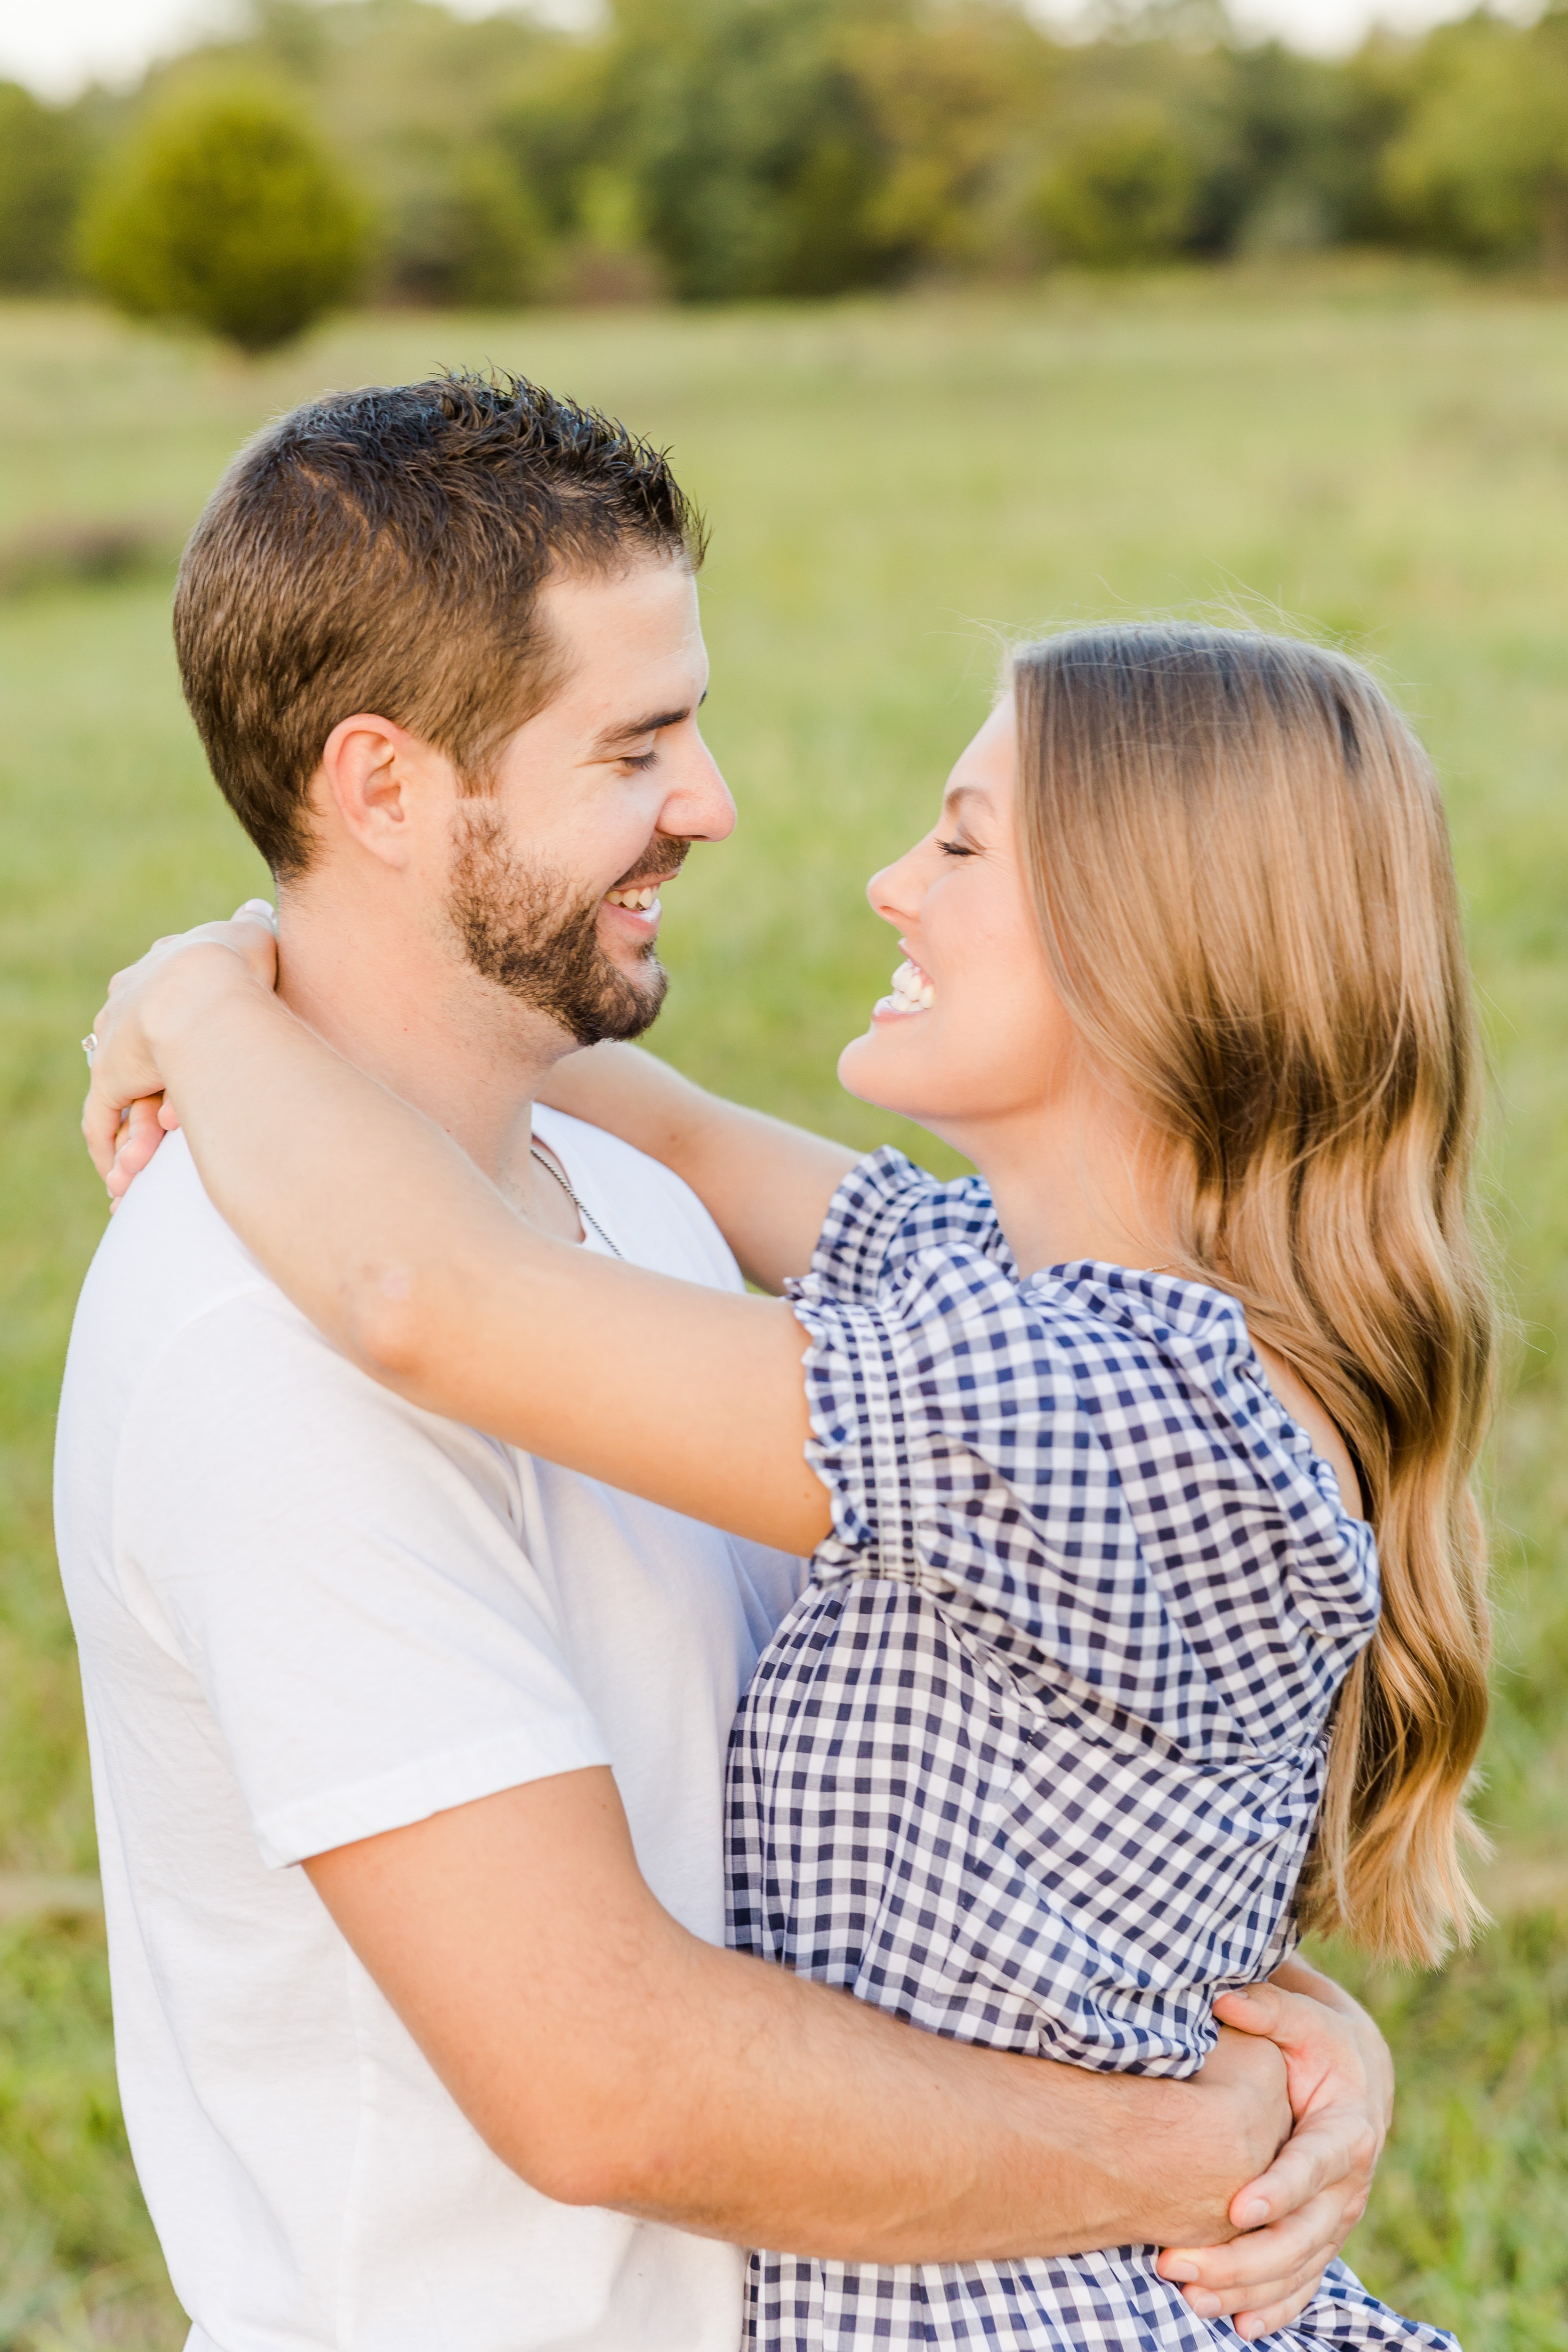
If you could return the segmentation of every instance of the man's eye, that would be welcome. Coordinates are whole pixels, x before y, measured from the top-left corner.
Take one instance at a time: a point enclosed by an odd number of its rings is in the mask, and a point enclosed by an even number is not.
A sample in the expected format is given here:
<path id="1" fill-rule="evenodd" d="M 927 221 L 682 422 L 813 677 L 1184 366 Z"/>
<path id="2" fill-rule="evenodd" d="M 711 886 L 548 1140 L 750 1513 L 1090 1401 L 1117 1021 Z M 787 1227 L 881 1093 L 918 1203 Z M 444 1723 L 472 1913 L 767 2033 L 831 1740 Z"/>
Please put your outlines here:
<path id="1" fill-rule="evenodd" d="M 622 755 L 620 762 L 623 767 L 637 771 L 644 771 L 652 767 L 657 756 L 657 750 L 655 746 L 644 753 L 634 755 Z"/>

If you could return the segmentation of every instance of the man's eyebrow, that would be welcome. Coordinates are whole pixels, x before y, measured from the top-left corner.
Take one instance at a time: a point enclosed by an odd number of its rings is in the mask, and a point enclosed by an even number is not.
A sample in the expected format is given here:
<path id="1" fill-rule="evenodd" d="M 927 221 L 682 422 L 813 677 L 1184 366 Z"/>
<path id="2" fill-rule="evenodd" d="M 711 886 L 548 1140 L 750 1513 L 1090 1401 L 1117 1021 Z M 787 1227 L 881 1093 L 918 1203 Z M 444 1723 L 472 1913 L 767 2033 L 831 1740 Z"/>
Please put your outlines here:
<path id="1" fill-rule="evenodd" d="M 604 730 L 595 740 L 593 748 L 597 752 L 607 752 L 619 745 L 683 722 L 692 716 L 693 706 L 689 704 L 677 709 L 653 712 Z M 707 696 L 706 688 L 696 707 L 706 701 Z"/>

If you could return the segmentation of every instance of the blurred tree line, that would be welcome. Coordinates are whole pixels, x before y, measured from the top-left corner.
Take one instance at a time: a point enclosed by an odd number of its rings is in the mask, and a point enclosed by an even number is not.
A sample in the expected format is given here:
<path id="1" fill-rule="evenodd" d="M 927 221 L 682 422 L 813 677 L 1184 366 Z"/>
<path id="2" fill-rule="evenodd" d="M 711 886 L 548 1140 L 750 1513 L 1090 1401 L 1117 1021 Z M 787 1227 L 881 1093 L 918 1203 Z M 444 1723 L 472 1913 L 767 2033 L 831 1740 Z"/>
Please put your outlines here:
<path id="1" fill-rule="evenodd" d="M 689 300 L 821 295 L 925 277 L 1019 277 L 1064 264 L 1095 268 L 1354 244 L 1404 247 L 1568 275 L 1568 0 L 1552 0 L 1532 24 L 1482 9 L 1417 38 L 1375 33 L 1354 56 L 1332 63 L 1238 36 L 1220 0 L 1110 0 L 1073 36 L 1047 30 L 1019 0 L 609 0 L 593 29 L 574 35 L 522 8 L 459 19 L 434 0 L 253 0 L 244 30 L 157 66 L 131 94 L 94 90 L 61 108 L 0 83 L 0 285 L 38 291 L 96 281 L 133 311 L 193 317 L 254 348 L 282 340 L 328 302 L 348 297 L 471 306 L 670 294 Z"/>

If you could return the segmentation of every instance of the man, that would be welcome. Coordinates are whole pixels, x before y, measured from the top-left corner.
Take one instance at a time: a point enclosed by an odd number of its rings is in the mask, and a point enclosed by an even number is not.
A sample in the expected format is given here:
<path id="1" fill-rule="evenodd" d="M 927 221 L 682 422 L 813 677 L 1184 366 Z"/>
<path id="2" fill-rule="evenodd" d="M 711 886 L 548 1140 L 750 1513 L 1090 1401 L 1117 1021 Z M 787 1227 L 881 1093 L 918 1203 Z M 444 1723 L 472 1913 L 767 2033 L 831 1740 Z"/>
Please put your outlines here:
<path id="1" fill-rule="evenodd" d="M 936 2040 L 717 1947 L 721 1939 L 720 1780 L 728 1720 L 759 1646 L 798 1588 L 799 1568 L 421 1412 L 361 1377 L 299 1318 L 222 1224 L 176 1142 L 127 1198 L 83 1291 L 61 1412 L 59 1540 L 87 1688 L 127 2122 L 195 2351 L 731 2352 L 746 2242 L 890 2262 L 1219 2239 L 1230 2200 L 1289 2126 L 1274 2053 L 1239 2041 L 1192 2084 L 1094 2076 Z M 587 1041 L 640 1034 L 658 1011 L 657 897 L 694 840 L 724 838 L 734 811 L 696 725 L 706 674 L 694 589 L 701 530 L 661 458 L 619 427 L 527 385 L 455 380 L 321 401 L 275 425 L 235 463 L 192 539 L 175 605 L 183 678 L 216 778 L 278 879 L 281 992 L 301 1018 L 433 1118 L 540 1224 L 674 1273 L 735 1286 L 741 1277 L 693 1196 L 653 1162 L 532 1103 L 554 1063 Z M 1376 2096 L 1355 2097 L 1355 2037 L 1310 2002 L 1264 1993 L 1251 2011 L 1286 2046 L 1309 2125 L 1258 2200 L 1274 2225 L 1240 2251 L 1187 2264 L 1200 2308 L 1274 2309 L 1349 2225 L 1377 2137 Z"/>

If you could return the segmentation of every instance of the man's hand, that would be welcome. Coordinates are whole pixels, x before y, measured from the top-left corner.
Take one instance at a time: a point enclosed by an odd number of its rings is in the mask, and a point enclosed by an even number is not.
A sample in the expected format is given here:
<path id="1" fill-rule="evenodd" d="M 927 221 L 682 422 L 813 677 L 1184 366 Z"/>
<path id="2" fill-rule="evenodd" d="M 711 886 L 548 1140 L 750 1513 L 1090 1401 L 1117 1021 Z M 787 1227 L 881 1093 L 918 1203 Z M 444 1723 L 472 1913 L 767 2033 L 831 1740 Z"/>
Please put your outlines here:
<path id="1" fill-rule="evenodd" d="M 1284 1964 L 1270 1982 L 1221 1997 L 1215 2012 L 1229 2028 L 1268 2039 L 1283 2055 L 1295 2129 L 1268 2170 L 1236 2192 L 1228 2217 L 1240 2234 L 1221 2246 L 1166 2249 L 1158 2264 L 1162 2275 L 1183 2285 L 1189 2304 L 1201 2317 L 1229 2315 L 1239 2334 L 1250 2339 L 1266 2336 L 1291 2322 L 1316 2294 L 1322 2273 L 1364 2211 L 1392 2114 L 1394 2081 L 1390 2054 L 1374 2022 L 1343 1990 L 1298 1958 Z"/>
<path id="2" fill-rule="evenodd" d="M 160 939 L 137 963 L 112 976 L 107 1000 L 94 1021 L 90 1084 L 81 1123 L 90 1157 L 116 1203 L 152 1159 L 166 1133 L 179 1125 L 177 1111 L 166 1099 L 153 1037 L 152 1015 L 172 984 L 202 986 L 191 951 L 217 946 L 235 957 L 253 981 L 270 990 L 277 984 L 277 942 L 275 911 L 266 900 L 249 900 L 231 919 Z"/>

